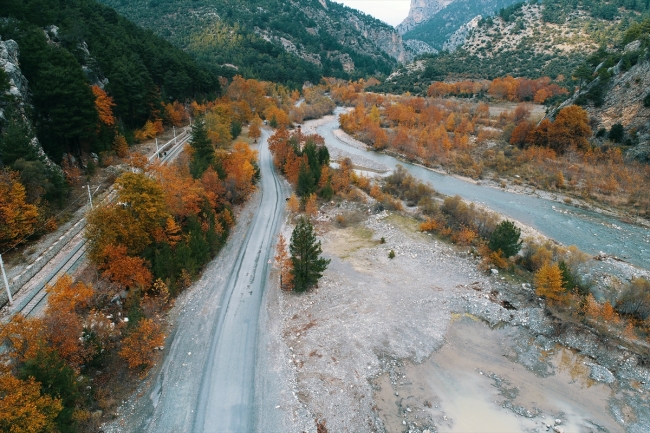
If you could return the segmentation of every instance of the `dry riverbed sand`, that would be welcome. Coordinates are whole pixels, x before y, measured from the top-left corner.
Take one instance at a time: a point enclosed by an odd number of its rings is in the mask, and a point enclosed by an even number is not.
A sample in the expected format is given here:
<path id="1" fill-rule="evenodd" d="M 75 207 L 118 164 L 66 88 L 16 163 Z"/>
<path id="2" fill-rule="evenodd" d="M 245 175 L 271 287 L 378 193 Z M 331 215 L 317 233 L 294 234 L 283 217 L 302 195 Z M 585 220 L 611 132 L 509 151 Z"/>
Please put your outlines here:
<path id="1" fill-rule="evenodd" d="M 418 231 L 417 222 L 406 214 L 373 211 L 371 205 L 343 202 L 324 206 L 315 221 L 325 255 L 332 261 L 316 289 L 304 294 L 279 293 L 275 274 L 266 299 L 265 323 L 268 339 L 261 348 L 270 359 L 268 368 L 284 386 L 278 388 L 275 418 L 284 431 L 316 432 L 316 420 L 324 421 L 329 432 L 484 432 L 489 431 L 650 432 L 650 416 L 646 394 L 650 393 L 650 375 L 629 352 L 610 347 L 593 335 L 570 330 L 558 331 L 558 324 L 548 316 L 528 285 L 511 276 L 487 274 L 478 269 L 478 262 L 461 247 L 455 247 Z M 335 219 L 340 214 L 346 222 L 342 225 Z M 392 260 L 387 257 L 391 249 L 397 254 Z M 580 348 L 581 355 L 564 347 Z M 286 225 L 285 236 L 290 236 L 291 225 Z"/>

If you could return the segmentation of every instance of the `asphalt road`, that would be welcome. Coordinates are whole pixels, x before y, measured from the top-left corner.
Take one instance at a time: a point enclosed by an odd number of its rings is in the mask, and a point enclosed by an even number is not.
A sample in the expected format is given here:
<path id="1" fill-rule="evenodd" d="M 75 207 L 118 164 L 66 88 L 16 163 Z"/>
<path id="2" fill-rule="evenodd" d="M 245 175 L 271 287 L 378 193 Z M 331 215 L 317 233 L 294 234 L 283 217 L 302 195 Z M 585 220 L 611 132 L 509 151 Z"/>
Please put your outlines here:
<path id="1" fill-rule="evenodd" d="M 175 324 L 166 342 L 164 361 L 153 375 L 151 383 L 143 384 L 138 396 L 120 408 L 120 415 L 116 421 L 103 427 L 105 432 L 251 432 L 264 420 L 256 420 L 256 405 L 260 399 L 255 397 L 255 377 L 262 365 L 258 362 L 259 322 L 261 304 L 274 253 L 274 247 L 289 192 L 287 184 L 276 175 L 267 145 L 268 131 L 264 131 L 259 147 L 261 178 L 259 190 L 238 216 L 238 222 L 226 246 L 215 260 L 208 265 L 202 277 L 192 288 L 179 297 L 171 319 Z"/>

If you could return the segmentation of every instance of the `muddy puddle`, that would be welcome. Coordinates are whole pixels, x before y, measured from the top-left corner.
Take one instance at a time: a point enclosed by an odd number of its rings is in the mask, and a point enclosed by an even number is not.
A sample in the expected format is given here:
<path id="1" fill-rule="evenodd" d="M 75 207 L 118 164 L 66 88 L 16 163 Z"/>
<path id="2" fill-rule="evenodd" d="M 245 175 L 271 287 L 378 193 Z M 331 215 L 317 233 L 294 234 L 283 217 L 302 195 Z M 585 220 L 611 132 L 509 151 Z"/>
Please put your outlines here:
<path id="1" fill-rule="evenodd" d="M 526 367 L 516 362 L 527 337 L 517 328 L 507 326 L 499 329 L 491 329 L 483 323 L 462 315 L 450 325 L 444 346 L 422 364 L 403 363 L 377 379 L 375 396 L 376 410 L 388 432 L 415 431 L 478 433 L 497 432 L 537 432 L 552 431 L 568 433 L 601 432 L 620 432 L 625 430 L 610 414 L 610 398 L 614 396 L 610 387 L 589 378 L 588 360 L 568 350 L 554 346 L 535 352 L 535 360 Z M 530 340 L 530 346 L 537 346 Z"/>

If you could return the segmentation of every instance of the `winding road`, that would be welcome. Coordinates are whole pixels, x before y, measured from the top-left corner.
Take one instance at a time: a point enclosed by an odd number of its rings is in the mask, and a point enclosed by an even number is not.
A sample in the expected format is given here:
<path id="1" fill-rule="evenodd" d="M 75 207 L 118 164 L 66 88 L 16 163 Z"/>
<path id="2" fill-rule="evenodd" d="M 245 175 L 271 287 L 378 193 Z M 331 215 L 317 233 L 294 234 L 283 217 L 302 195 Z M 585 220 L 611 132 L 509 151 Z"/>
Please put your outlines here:
<path id="1" fill-rule="evenodd" d="M 174 330 L 167 340 L 163 364 L 155 375 L 147 397 L 140 398 L 125 406 L 127 412 L 114 424 L 106 427 L 105 431 L 188 432 L 250 432 L 263 420 L 256 420 L 255 375 L 260 368 L 257 353 L 259 338 L 259 319 L 263 296 L 270 270 L 276 236 L 279 232 L 289 187 L 276 173 L 267 144 L 269 133 L 264 130 L 259 148 L 261 177 L 260 190 L 242 212 L 227 245 L 208 266 L 200 281 L 177 301 L 178 316 L 171 319 L 175 322 Z"/>

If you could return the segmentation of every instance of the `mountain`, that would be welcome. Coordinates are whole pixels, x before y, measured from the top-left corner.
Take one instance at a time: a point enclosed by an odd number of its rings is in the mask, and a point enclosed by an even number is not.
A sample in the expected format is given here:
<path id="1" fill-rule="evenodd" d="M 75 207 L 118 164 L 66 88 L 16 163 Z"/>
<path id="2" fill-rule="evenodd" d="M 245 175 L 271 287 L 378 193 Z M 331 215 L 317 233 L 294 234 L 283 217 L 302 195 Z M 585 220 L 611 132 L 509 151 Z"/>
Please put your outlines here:
<path id="1" fill-rule="evenodd" d="M 433 17 L 442 9 L 454 1 L 455 0 L 411 0 L 411 2 L 408 16 L 405 20 L 396 27 L 399 33 L 403 35 L 411 30 L 424 23 Z"/>
<path id="2" fill-rule="evenodd" d="M 622 38 L 623 32 L 637 16 L 635 12 L 621 8 L 614 17 L 602 18 L 595 16 L 593 9 L 573 8 L 567 3 L 559 3 L 550 5 L 518 3 L 500 10 L 495 17 L 490 16 L 466 25 L 452 35 L 444 47 L 454 53 L 444 51 L 436 55 L 423 56 L 414 64 L 398 68 L 377 90 L 392 92 L 410 91 L 419 94 L 425 94 L 432 81 L 468 79 L 492 79 L 508 75 L 531 78 L 548 77 L 570 79 L 575 68 L 602 45 L 611 46 Z"/>
<path id="3" fill-rule="evenodd" d="M 400 35 L 390 26 L 363 13 L 329 0 L 238 0 L 100 0 L 126 16 L 192 54 L 202 63 L 221 68 L 222 75 L 231 76 L 236 74 L 289 84 L 294 87 L 301 86 L 305 81 L 318 82 L 323 75 L 344 78 L 389 74 L 397 63 L 410 60 L 412 53 L 405 46 Z"/>
<path id="4" fill-rule="evenodd" d="M 421 41 L 438 50 L 444 49 L 444 45 L 454 33 L 477 16 L 484 17 L 497 14 L 500 9 L 507 7 L 520 0 L 459 0 L 440 2 L 436 0 L 427 2 L 430 6 L 427 10 L 429 14 L 427 19 L 419 22 L 403 34 L 405 41 L 414 40 Z M 424 0 L 412 0 L 412 8 L 414 3 L 420 3 Z M 404 22 L 398 28 L 405 29 Z"/>

